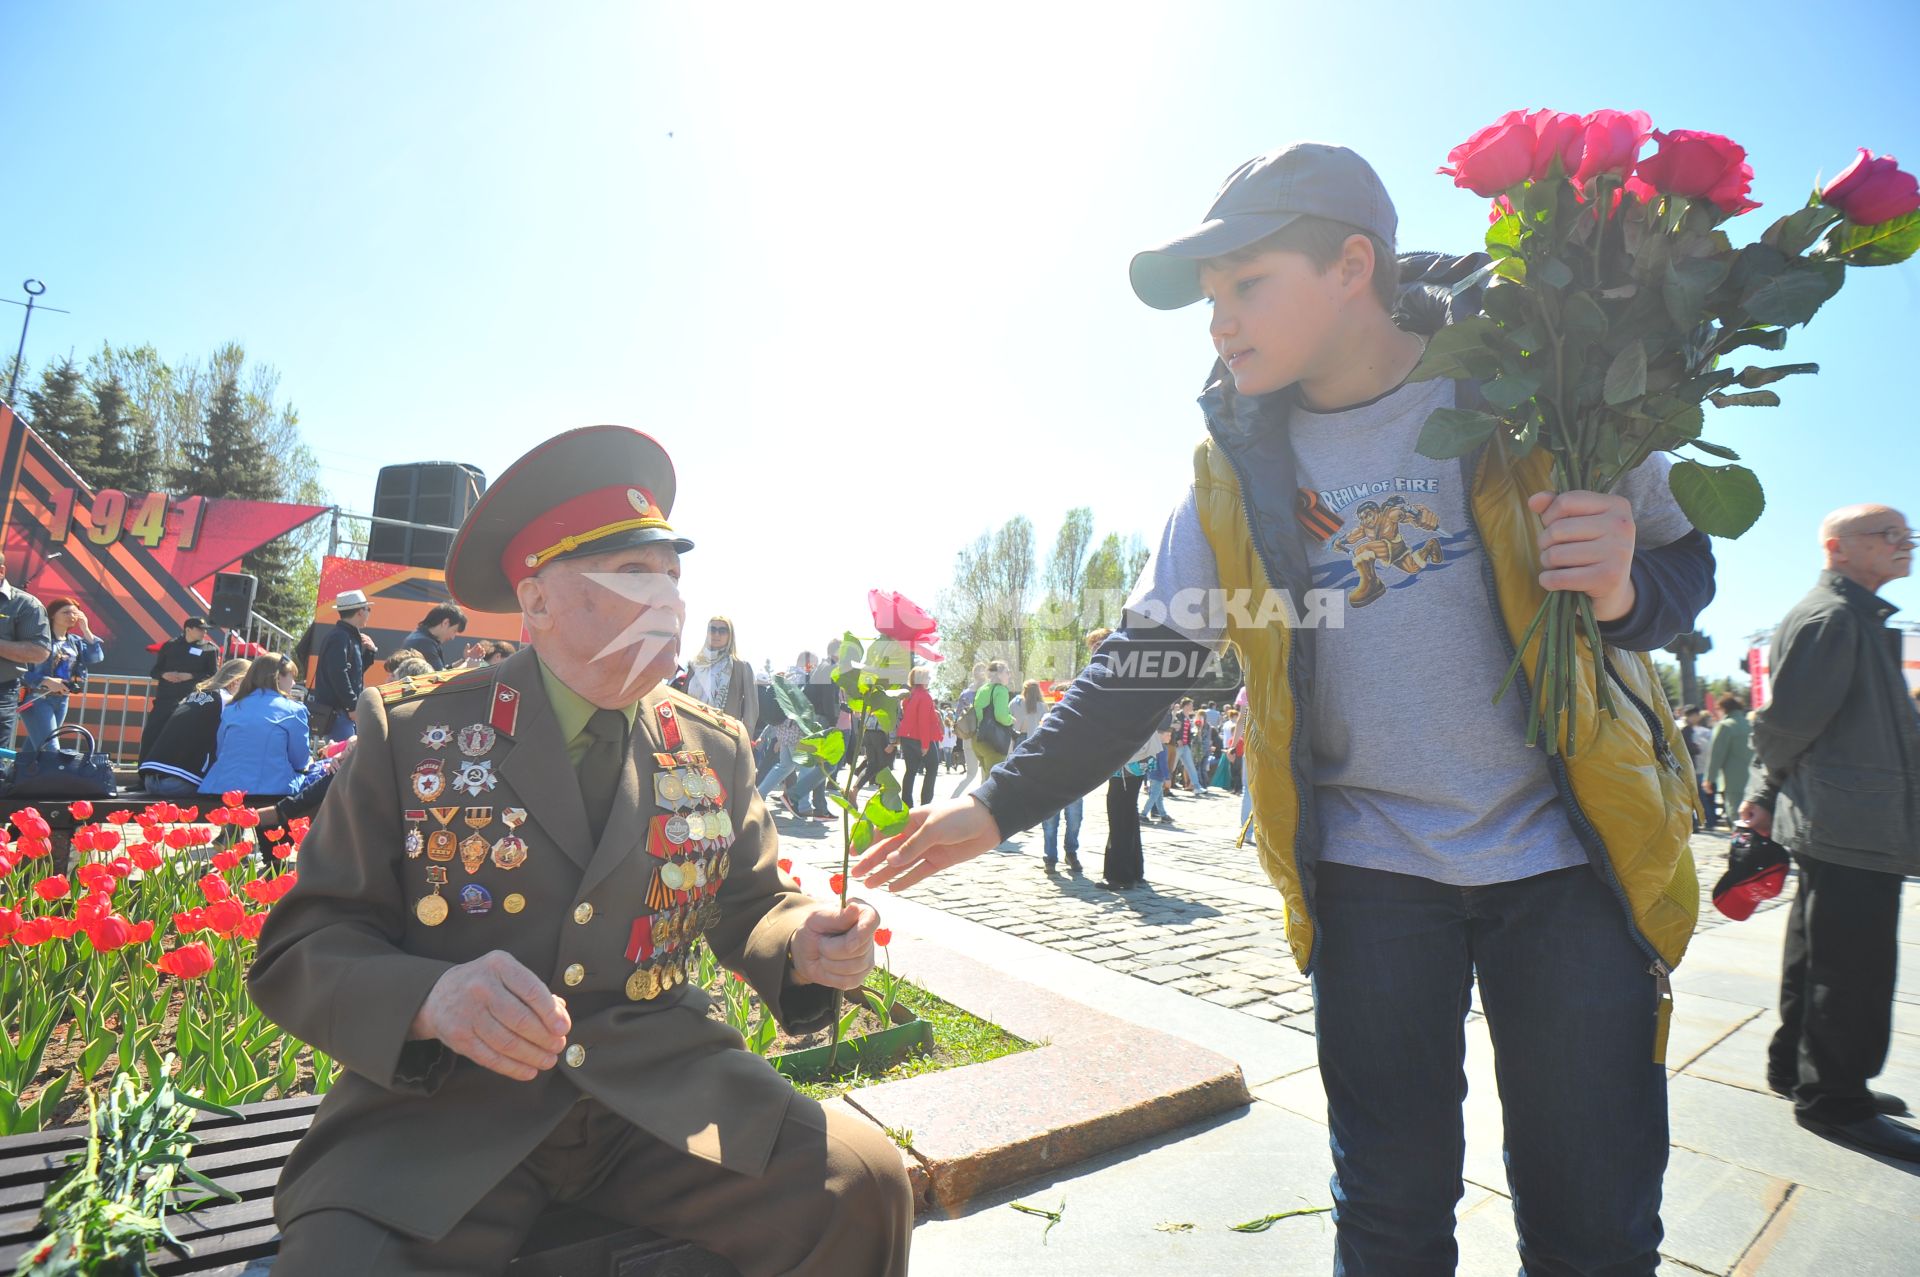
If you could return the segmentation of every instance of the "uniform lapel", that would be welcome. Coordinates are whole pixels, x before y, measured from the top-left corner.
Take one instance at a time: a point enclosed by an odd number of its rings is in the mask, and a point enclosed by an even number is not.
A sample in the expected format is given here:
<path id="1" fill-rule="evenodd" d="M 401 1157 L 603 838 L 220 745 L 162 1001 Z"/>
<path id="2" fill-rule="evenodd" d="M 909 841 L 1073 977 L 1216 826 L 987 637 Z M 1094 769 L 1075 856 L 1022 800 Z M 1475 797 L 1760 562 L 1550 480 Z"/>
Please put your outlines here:
<path id="1" fill-rule="evenodd" d="M 618 785 L 603 835 L 584 876 L 580 891 L 583 896 L 592 891 L 605 876 L 644 844 L 646 823 L 652 812 L 651 777 L 656 768 L 651 755 L 662 747 L 654 734 L 653 705 L 661 693 L 657 690 L 642 700 L 637 710 Z"/>
<path id="2" fill-rule="evenodd" d="M 593 851 L 585 806 L 560 726 L 547 697 L 535 654 L 528 646 L 500 665 L 499 681 L 519 692 L 519 704 L 510 749 L 500 763 L 500 772 L 534 822 L 540 824 L 549 838 L 584 871 L 591 862 Z"/>

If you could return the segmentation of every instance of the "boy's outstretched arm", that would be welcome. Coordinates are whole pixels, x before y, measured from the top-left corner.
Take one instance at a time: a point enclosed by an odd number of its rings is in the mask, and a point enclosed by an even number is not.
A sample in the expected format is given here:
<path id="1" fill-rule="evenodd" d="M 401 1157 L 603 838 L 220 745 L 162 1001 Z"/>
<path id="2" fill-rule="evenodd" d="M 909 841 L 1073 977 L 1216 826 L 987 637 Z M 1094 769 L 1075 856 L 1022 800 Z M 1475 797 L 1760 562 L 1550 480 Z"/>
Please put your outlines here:
<path id="1" fill-rule="evenodd" d="M 1125 627 L 1110 635 L 1042 724 L 971 795 L 915 810 L 903 832 L 875 844 L 853 869 L 865 885 L 901 890 L 949 866 L 981 854 L 1094 789 L 1137 752 L 1172 703 L 1191 689 L 1216 652 L 1212 647 L 1130 614 Z"/>

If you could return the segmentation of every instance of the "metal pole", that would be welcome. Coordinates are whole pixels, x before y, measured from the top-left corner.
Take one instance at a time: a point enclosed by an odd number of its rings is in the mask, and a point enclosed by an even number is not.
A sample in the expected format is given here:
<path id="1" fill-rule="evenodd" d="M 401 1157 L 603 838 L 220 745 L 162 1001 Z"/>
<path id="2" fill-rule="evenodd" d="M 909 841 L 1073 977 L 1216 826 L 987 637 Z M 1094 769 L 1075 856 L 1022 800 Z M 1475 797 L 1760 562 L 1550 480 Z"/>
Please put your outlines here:
<path id="1" fill-rule="evenodd" d="M 37 279 L 24 280 L 22 287 L 28 296 L 19 344 L 17 348 L 15 361 L 11 372 L 7 396 L 7 403 L 11 404 L 15 402 L 15 394 L 29 326 L 36 299 L 45 293 L 47 287 Z"/>

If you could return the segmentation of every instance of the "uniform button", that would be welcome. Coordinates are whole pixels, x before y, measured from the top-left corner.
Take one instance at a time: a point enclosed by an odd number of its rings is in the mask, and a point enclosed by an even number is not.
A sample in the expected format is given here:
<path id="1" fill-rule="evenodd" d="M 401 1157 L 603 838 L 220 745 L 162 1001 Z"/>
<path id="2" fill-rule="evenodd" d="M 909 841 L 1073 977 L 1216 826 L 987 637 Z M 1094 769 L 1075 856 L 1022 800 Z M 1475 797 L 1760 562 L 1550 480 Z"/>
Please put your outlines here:
<path id="1" fill-rule="evenodd" d="M 584 980 L 586 972 L 583 965 L 577 963 L 569 966 L 565 969 L 563 976 L 565 983 L 570 986 L 577 986 Z"/>
<path id="2" fill-rule="evenodd" d="M 584 1063 L 586 1053 L 583 1045 L 576 1043 L 568 1047 L 564 1057 L 567 1064 L 571 1067 L 578 1068 Z"/>
<path id="3" fill-rule="evenodd" d="M 574 921 L 580 925 L 586 925 L 593 919 L 594 909 L 590 902 L 583 902 L 575 907 L 573 914 Z"/>

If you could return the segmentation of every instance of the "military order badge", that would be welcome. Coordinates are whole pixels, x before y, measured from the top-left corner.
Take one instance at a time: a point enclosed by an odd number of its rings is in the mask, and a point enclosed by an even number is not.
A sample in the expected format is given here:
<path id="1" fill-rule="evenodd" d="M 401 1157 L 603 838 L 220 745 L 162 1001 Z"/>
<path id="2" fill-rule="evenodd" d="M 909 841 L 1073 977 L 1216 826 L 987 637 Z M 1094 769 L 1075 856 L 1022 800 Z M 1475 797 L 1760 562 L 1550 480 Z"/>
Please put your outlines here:
<path id="1" fill-rule="evenodd" d="M 453 739 L 451 727 L 445 723 L 427 726 L 421 737 L 421 743 L 430 749 L 439 750 L 444 749 Z"/>
<path id="2" fill-rule="evenodd" d="M 493 773 L 491 760 L 470 761 L 460 768 L 451 782 L 455 790 L 475 797 L 496 787 L 498 780 Z"/>
<path id="3" fill-rule="evenodd" d="M 460 729 L 457 739 L 458 747 L 461 753 L 470 758 L 482 758 L 493 749 L 497 740 L 497 733 L 492 726 L 482 723 L 476 723 Z"/>
<path id="4" fill-rule="evenodd" d="M 426 759 L 418 763 L 413 770 L 411 781 L 413 791 L 420 801 L 431 803 L 445 792 L 446 780 L 443 761 L 438 759 Z"/>

